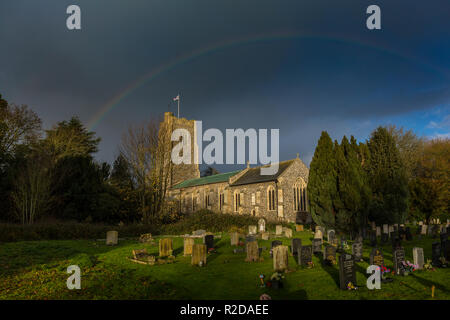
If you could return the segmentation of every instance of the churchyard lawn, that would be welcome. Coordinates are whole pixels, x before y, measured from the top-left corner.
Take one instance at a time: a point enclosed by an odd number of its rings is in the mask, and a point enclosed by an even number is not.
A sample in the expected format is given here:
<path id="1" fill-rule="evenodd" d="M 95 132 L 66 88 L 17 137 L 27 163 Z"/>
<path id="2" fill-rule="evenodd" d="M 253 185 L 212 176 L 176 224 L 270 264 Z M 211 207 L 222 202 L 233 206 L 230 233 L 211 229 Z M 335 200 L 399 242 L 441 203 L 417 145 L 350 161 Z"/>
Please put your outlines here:
<path id="1" fill-rule="evenodd" d="M 257 300 L 265 292 L 275 299 L 421 299 L 450 299 L 450 268 L 437 269 L 433 271 L 419 270 L 407 276 L 392 276 L 395 280 L 389 283 L 381 283 L 381 290 L 369 290 L 366 286 L 366 269 L 368 265 L 371 248 L 368 241 L 364 242 L 363 256 L 364 262 L 357 262 L 356 270 L 358 290 L 344 291 L 339 289 L 339 265 L 323 266 L 321 257 L 313 256 L 314 268 L 306 269 L 298 266 L 296 258 L 289 256 L 289 272 L 285 274 L 284 287 L 280 289 L 261 287 L 259 275 L 264 274 L 267 281 L 273 273 L 273 263 L 270 253 L 271 241 L 277 239 L 290 247 L 291 239 L 279 237 L 268 240 L 258 239 L 259 247 L 266 247 L 262 252 L 263 262 L 245 262 L 246 252 L 234 253 L 228 233 L 216 234 L 215 241 L 216 253 L 208 254 L 206 267 L 191 266 L 191 257 L 183 257 L 183 237 L 173 237 L 173 247 L 176 258 L 174 263 L 153 266 L 134 263 L 127 258 L 131 257 L 133 249 L 147 249 L 148 253 L 158 255 L 158 236 L 154 245 L 140 243 L 136 240 L 121 240 L 117 246 L 107 246 L 104 241 L 73 240 L 61 241 L 29 241 L 0 244 L 0 299 L 253 299 Z M 414 241 L 403 241 L 407 260 L 413 261 L 412 247 L 424 247 L 425 260 L 431 259 L 432 243 L 439 240 L 426 237 L 419 241 L 415 235 Z M 67 290 L 66 281 L 69 276 L 66 272 L 69 265 L 78 265 L 81 269 L 81 290 Z M 386 265 L 392 269 L 392 248 L 390 242 L 381 247 Z M 302 245 L 310 245 L 313 237 L 310 231 L 293 232 L 293 237 L 302 238 Z M 431 297 L 431 288 L 435 286 L 434 298 Z M 201 243 L 202 239 L 196 239 L 195 243 Z"/>

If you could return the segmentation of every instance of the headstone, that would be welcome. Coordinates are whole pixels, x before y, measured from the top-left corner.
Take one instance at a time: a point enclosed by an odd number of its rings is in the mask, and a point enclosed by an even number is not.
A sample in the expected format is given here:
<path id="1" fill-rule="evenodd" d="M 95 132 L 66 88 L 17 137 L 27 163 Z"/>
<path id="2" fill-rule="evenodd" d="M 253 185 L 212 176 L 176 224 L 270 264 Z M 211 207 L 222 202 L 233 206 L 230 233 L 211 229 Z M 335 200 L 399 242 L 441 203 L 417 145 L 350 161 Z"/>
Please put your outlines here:
<path id="1" fill-rule="evenodd" d="M 152 233 L 151 235 L 151 233 L 148 233 L 140 235 L 139 242 L 144 243 L 153 243 Z"/>
<path id="2" fill-rule="evenodd" d="M 405 260 L 405 252 L 403 248 L 396 248 L 394 251 L 393 257 L 394 267 L 395 273 L 398 275 L 404 275 L 404 268 L 403 263 Z"/>
<path id="3" fill-rule="evenodd" d="M 257 241 L 253 241 L 251 242 L 247 242 L 246 247 L 247 256 L 246 261 L 248 262 L 252 262 L 259 261 L 260 257 L 260 254 Z"/>
<path id="4" fill-rule="evenodd" d="M 434 242 L 432 245 L 432 265 L 436 267 L 441 267 L 442 264 L 440 260 L 441 254 L 441 244 L 438 242 Z"/>
<path id="5" fill-rule="evenodd" d="M 283 243 L 279 240 L 275 240 L 271 242 L 271 249 L 270 254 L 272 258 L 273 255 L 273 249 L 278 246 L 281 246 L 282 244 Z"/>
<path id="6" fill-rule="evenodd" d="M 292 238 L 292 229 L 288 228 L 284 228 L 284 232 L 286 237 L 288 238 Z"/>
<path id="7" fill-rule="evenodd" d="M 390 225 L 389 228 L 389 234 L 391 234 L 391 232 L 395 232 L 395 230 L 394 226 Z"/>
<path id="8" fill-rule="evenodd" d="M 283 229 L 282 225 L 276 225 L 276 230 L 275 234 L 278 235 L 282 235 L 283 231 Z"/>
<path id="9" fill-rule="evenodd" d="M 344 253 L 339 256 L 339 267 L 340 285 L 340 289 L 345 290 L 347 290 L 349 286 L 357 287 L 356 286 L 356 271 L 354 257 L 350 254 Z"/>
<path id="10" fill-rule="evenodd" d="M 255 225 L 249 225 L 248 230 L 250 231 L 248 232 L 250 235 L 254 235 L 257 234 L 257 226 Z"/>
<path id="11" fill-rule="evenodd" d="M 296 225 L 296 230 L 297 232 L 304 231 L 304 226 L 302 225 Z"/>
<path id="12" fill-rule="evenodd" d="M 332 265 L 336 264 L 336 247 L 335 247 L 331 245 L 327 245 L 324 247 L 323 254 L 323 260 L 324 264 L 328 265 Z"/>
<path id="13" fill-rule="evenodd" d="M 371 223 L 371 228 L 372 230 L 376 230 L 376 224 L 373 220 Z"/>
<path id="14" fill-rule="evenodd" d="M 354 257 L 356 262 L 364 261 L 363 260 L 362 258 L 363 254 L 363 244 L 361 241 L 357 241 L 352 244 L 352 253 Z"/>
<path id="15" fill-rule="evenodd" d="M 274 248 L 273 249 L 273 267 L 275 271 L 279 271 L 279 272 L 287 270 L 288 266 L 288 247 L 283 245 L 281 245 Z"/>
<path id="16" fill-rule="evenodd" d="M 314 239 L 318 239 L 323 240 L 323 234 L 321 229 L 317 227 L 316 226 L 316 230 L 314 235 Z"/>
<path id="17" fill-rule="evenodd" d="M 415 247 L 413 249 L 413 260 L 414 264 L 418 266 L 418 269 L 423 269 L 424 263 L 424 255 L 423 248 Z"/>
<path id="18" fill-rule="evenodd" d="M 300 253 L 298 256 L 298 264 L 302 266 L 306 266 L 310 263 L 312 262 L 312 246 L 304 246 L 300 247 Z"/>
<path id="19" fill-rule="evenodd" d="M 173 242 L 171 238 L 161 238 L 159 241 L 159 256 L 162 257 L 171 256 L 173 252 Z"/>
<path id="20" fill-rule="evenodd" d="M 203 238 L 203 244 L 206 244 L 207 248 L 207 250 L 212 249 L 210 248 L 214 248 L 214 235 L 204 235 Z"/>
<path id="21" fill-rule="evenodd" d="M 245 240 L 246 244 L 248 242 L 252 242 L 256 241 L 256 239 L 255 235 L 246 235 Z"/>
<path id="22" fill-rule="evenodd" d="M 270 235 L 269 232 L 264 232 L 262 233 L 261 234 L 261 239 L 264 240 L 269 240 Z"/>
<path id="23" fill-rule="evenodd" d="M 237 232 L 232 232 L 230 235 L 231 246 L 237 246 L 239 243 L 239 233 Z"/>
<path id="24" fill-rule="evenodd" d="M 297 255 L 302 245 L 302 243 L 301 239 L 297 238 L 293 238 L 291 241 L 291 252 L 293 255 Z"/>
<path id="25" fill-rule="evenodd" d="M 195 243 L 194 238 L 184 238 L 184 256 L 187 256 L 192 254 L 192 248 Z"/>
<path id="26" fill-rule="evenodd" d="M 265 219 L 262 218 L 258 220 L 258 231 L 261 233 L 266 231 L 266 223 Z"/>
<path id="27" fill-rule="evenodd" d="M 378 225 L 376 228 L 376 236 L 379 237 L 381 236 L 381 229 Z"/>
<path id="28" fill-rule="evenodd" d="M 193 235 L 199 236 L 203 236 L 206 232 L 205 230 L 195 230 L 194 232 L 193 230 Z"/>
<path id="29" fill-rule="evenodd" d="M 191 264 L 194 265 L 200 265 L 198 264 L 206 265 L 207 253 L 207 246 L 204 244 L 194 244 L 192 249 Z"/>
<path id="30" fill-rule="evenodd" d="M 322 240 L 320 239 L 313 239 L 312 244 L 313 255 L 314 254 L 316 254 L 321 253 L 322 249 L 321 250 Z"/>
<path id="31" fill-rule="evenodd" d="M 389 234 L 389 225 L 387 224 L 383 224 L 383 233 Z"/>
<path id="32" fill-rule="evenodd" d="M 327 241 L 331 244 L 335 243 L 336 236 L 335 231 L 336 230 L 331 229 L 329 231 L 328 229 L 327 236 Z"/>
<path id="33" fill-rule="evenodd" d="M 401 239 L 398 237 L 393 237 L 391 241 L 392 243 L 392 249 L 394 250 L 398 248 L 401 248 L 402 246 Z"/>
<path id="34" fill-rule="evenodd" d="M 108 231 L 106 237 L 106 245 L 117 245 L 118 243 L 118 232 L 116 231 Z"/>
<path id="35" fill-rule="evenodd" d="M 370 255 L 370 265 L 384 266 L 384 257 L 381 251 L 377 248 L 373 248 Z"/>
<path id="36" fill-rule="evenodd" d="M 420 220 L 418 224 L 420 225 L 418 226 L 420 226 L 424 225 L 423 224 L 422 220 L 421 222 Z"/>

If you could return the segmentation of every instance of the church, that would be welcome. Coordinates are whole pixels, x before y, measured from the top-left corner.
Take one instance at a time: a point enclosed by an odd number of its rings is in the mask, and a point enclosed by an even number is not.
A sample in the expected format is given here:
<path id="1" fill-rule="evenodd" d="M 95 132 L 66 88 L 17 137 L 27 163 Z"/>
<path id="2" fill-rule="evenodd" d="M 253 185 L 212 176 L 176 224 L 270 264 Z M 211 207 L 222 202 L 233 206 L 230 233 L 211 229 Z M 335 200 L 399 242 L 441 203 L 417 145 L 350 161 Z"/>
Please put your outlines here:
<path id="1" fill-rule="evenodd" d="M 296 158 L 280 162 L 278 172 L 272 175 L 261 175 L 261 168 L 266 166 L 250 167 L 249 163 L 245 169 L 202 177 L 200 177 L 199 164 L 185 164 L 173 165 L 170 175 L 170 187 L 167 193 L 171 199 L 175 200 L 180 212 L 186 214 L 192 213 L 202 209 L 208 209 L 217 213 L 236 214 L 240 215 L 247 214 L 273 221 L 281 221 L 297 223 L 309 223 L 311 219 L 307 198 L 306 188 L 308 181 L 309 170 L 297 154 Z M 171 131 L 180 128 L 186 129 L 191 133 L 191 137 L 196 141 L 196 133 L 194 121 L 176 117 L 170 112 L 165 112 L 163 125 L 169 127 Z M 192 155 L 194 150 L 192 143 Z"/>

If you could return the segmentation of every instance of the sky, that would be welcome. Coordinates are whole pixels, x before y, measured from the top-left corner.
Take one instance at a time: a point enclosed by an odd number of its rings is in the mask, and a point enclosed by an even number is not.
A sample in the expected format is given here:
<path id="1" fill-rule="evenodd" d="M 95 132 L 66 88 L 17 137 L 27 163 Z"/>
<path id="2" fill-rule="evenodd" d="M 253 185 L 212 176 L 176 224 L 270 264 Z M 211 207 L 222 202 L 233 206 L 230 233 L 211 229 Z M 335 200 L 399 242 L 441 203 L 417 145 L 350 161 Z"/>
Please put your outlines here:
<path id="1" fill-rule="evenodd" d="M 450 136 L 450 2 L 446 0 L 416 1 L 314 0 L 150 0 L 90 0 L 54 1 L 1 0 L 0 5 L 0 92 L 8 102 L 28 105 L 41 117 L 45 128 L 75 115 L 102 139 L 96 159 L 112 163 L 118 153 L 120 141 L 129 126 L 158 118 L 168 110 L 176 113 L 176 105 L 171 99 L 181 93 L 180 116 L 201 121 L 206 128 L 280 129 L 280 160 L 293 159 L 298 152 L 302 160 L 309 166 L 319 136 L 324 129 L 335 139 L 340 141 L 343 135 L 352 135 L 364 142 L 378 125 L 396 124 L 428 138 Z M 366 28 L 367 6 L 377 4 L 381 10 L 381 30 L 370 30 Z M 81 10 L 81 30 L 67 30 L 67 6 L 77 4 Z M 237 166 L 215 166 L 221 171 L 234 170 Z"/>

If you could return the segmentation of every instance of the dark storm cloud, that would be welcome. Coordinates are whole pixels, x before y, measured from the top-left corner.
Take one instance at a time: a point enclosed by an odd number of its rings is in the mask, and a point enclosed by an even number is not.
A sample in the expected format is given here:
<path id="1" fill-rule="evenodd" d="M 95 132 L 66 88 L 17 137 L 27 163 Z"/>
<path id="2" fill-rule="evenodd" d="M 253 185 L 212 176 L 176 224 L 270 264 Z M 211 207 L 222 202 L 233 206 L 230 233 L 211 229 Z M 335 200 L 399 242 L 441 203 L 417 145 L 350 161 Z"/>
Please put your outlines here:
<path id="1" fill-rule="evenodd" d="M 337 140 L 344 134 L 354 134 L 363 140 L 383 118 L 450 103 L 450 23 L 448 18 L 449 0 L 423 1 L 376 1 L 382 10 L 382 30 L 370 31 L 365 28 L 366 8 L 373 2 L 348 0 L 336 1 L 213 1 L 209 0 L 111 1 L 32 1 L 3 0 L 0 5 L 0 92 L 10 101 L 27 104 L 39 113 L 47 126 L 76 114 L 87 124 L 99 109 L 138 78 L 167 63 L 195 51 L 218 44 L 214 49 L 177 64 L 131 92 L 112 109 L 94 129 L 102 139 L 99 159 L 112 161 L 121 135 L 128 125 L 165 112 L 171 100 L 178 92 L 182 92 L 181 113 L 185 117 L 203 120 L 205 128 L 280 128 L 281 158 L 292 158 L 298 151 L 308 162 L 321 131 L 328 130 Z M 78 4 L 82 11 L 82 31 L 68 31 L 65 26 L 66 9 L 69 4 Z"/>

